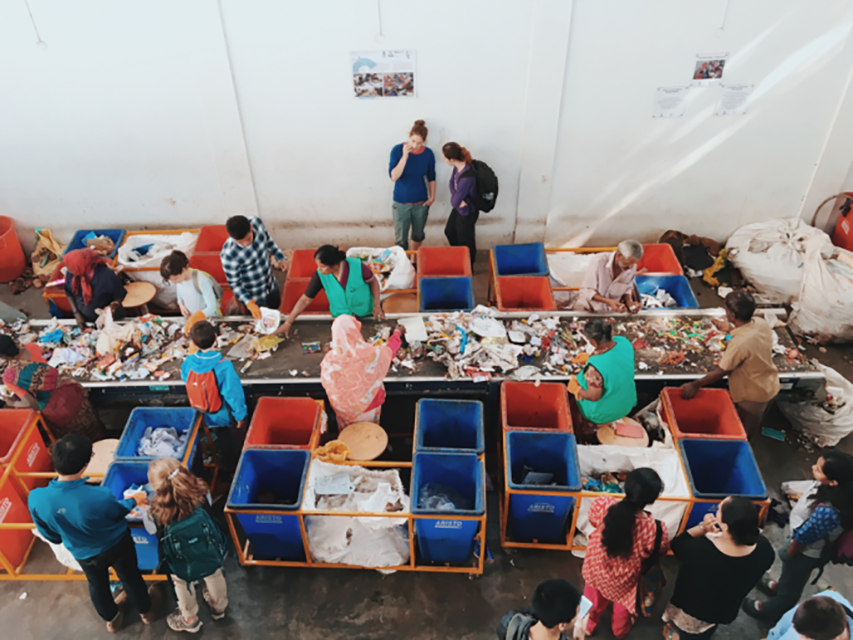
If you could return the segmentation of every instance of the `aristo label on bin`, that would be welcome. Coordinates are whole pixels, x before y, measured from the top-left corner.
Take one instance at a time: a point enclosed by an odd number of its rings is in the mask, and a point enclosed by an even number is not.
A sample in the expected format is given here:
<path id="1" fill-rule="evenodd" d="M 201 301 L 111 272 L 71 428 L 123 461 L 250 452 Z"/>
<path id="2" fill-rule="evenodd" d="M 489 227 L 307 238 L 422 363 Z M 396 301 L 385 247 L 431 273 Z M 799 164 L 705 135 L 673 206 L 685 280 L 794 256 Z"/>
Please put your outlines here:
<path id="1" fill-rule="evenodd" d="M 460 529 L 462 526 L 462 520 L 436 520 L 435 525 L 435 529 Z"/>
<path id="2" fill-rule="evenodd" d="M 529 506 L 527 511 L 533 513 L 554 513 L 556 507 L 552 504 L 546 503 L 537 503 Z"/>
<path id="3" fill-rule="evenodd" d="M 32 467 L 34 463 L 36 458 L 41 450 L 41 445 L 38 443 L 33 443 L 29 450 L 27 454 L 27 462 L 29 467 Z"/>
<path id="4" fill-rule="evenodd" d="M 141 536 L 132 536 L 134 543 L 139 544 L 143 544 L 147 545 L 151 543 L 150 542 L 148 538 Z"/>
<path id="5" fill-rule="evenodd" d="M 260 514 L 256 516 L 256 523 L 271 524 L 281 524 L 283 521 L 282 516 L 276 515 Z"/>
<path id="6" fill-rule="evenodd" d="M 11 508 L 12 504 L 9 498 L 4 497 L 2 501 L 0 501 L 0 524 L 4 521 L 6 516 Z"/>

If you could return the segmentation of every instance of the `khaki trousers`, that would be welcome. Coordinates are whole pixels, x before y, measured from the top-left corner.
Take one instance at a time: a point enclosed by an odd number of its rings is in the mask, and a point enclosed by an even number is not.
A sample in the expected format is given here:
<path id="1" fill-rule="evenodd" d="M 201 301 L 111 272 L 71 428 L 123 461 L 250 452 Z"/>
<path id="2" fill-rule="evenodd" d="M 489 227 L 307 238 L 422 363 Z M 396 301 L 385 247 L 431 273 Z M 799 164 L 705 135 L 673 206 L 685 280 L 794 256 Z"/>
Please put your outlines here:
<path id="1" fill-rule="evenodd" d="M 171 575 L 174 584 L 180 612 L 186 620 L 197 616 L 199 606 L 195 590 L 195 583 L 188 584 L 176 576 Z M 217 611 L 224 611 L 228 604 L 226 580 L 220 568 L 213 574 L 203 579 L 210 597 L 210 606 Z"/>

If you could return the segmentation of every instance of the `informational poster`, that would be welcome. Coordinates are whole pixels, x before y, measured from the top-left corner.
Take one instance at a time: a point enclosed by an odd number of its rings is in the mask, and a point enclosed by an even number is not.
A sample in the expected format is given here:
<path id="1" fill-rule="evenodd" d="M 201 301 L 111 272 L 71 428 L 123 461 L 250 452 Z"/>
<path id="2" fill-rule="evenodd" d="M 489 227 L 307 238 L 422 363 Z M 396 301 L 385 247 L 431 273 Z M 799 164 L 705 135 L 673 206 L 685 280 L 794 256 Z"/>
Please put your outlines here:
<path id="1" fill-rule="evenodd" d="M 721 54 L 713 54 L 697 55 L 694 69 L 692 82 L 693 86 L 706 86 L 721 83 L 728 55 L 726 52 Z"/>
<path id="2" fill-rule="evenodd" d="M 684 113 L 687 96 L 689 91 L 689 87 L 658 87 L 653 106 L 653 118 L 666 118 L 681 117 Z"/>
<path id="3" fill-rule="evenodd" d="M 383 50 L 375 51 L 350 52 L 354 92 L 355 98 L 406 97 L 415 97 L 415 67 L 416 55 L 414 50 Z"/>
<path id="4" fill-rule="evenodd" d="M 748 99 L 754 88 L 754 85 L 748 84 L 730 85 L 722 87 L 722 93 L 716 105 L 715 111 L 715 115 L 742 115 L 746 113 L 748 104 Z"/>

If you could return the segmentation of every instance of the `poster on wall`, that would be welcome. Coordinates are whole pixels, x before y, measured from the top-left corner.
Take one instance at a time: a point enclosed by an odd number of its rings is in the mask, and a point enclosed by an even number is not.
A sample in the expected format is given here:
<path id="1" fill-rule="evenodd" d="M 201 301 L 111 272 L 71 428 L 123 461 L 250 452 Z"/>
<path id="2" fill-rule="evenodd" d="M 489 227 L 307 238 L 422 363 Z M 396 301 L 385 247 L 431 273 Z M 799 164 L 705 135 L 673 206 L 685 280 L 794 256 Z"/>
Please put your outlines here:
<path id="1" fill-rule="evenodd" d="M 681 117 L 684 112 L 687 98 L 689 91 L 689 87 L 658 87 L 653 106 L 653 118 L 664 118 Z"/>
<path id="2" fill-rule="evenodd" d="M 350 52 L 354 97 L 362 98 L 416 97 L 415 82 L 415 67 L 416 55 L 414 50 L 383 50 L 373 51 Z"/>
<path id="3" fill-rule="evenodd" d="M 742 115 L 746 113 L 748 104 L 748 99 L 754 88 L 754 85 L 748 84 L 730 85 L 722 87 L 722 93 L 716 105 L 715 111 L 715 115 Z"/>
<path id="4" fill-rule="evenodd" d="M 707 86 L 721 83 L 728 55 L 726 52 L 722 54 L 715 54 L 697 55 L 694 69 L 692 82 L 693 86 Z"/>

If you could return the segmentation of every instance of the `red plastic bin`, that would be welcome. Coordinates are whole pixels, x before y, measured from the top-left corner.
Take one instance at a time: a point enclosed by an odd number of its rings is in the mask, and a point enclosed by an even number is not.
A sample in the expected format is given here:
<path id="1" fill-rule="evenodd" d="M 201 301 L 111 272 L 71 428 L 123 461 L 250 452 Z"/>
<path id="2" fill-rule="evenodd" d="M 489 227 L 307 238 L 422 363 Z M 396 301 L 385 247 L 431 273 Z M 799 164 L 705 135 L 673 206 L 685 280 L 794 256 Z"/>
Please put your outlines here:
<path id="1" fill-rule="evenodd" d="M 293 251 L 287 275 L 288 280 L 294 279 L 294 280 L 311 278 L 317 270 L 317 265 L 315 261 L 314 256 L 316 249 L 299 249 Z"/>
<path id="2" fill-rule="evenodd" d="M 21 495 L 22 491 L 15 478 L 11 477 L 11 473 L 8 469 L 5 473 L 0 473 L 0 524 L 33 524 L 27 505 L 27 499 Z M 28 550 L 35 540 L 32 529 L 0 529 L 0 555 L 15 569 L 19 568 L 24 560 Z M 6 568 L 0 563 L 0 572 Z"/>
<path id="3" fill-rule="evenodd" d="M 48 449 L 45 445 L 39 429 L 39 413 L 33 410 L 23 409 L 2 409 L 0 413 L 0 475 L 10 466 L 19 474 L 49 472 L 53 470 Z M 47 486 L 50 478 L 21 478 L 28 489 Z M 12 484 L 18 484 L 12 479 Z"/>
<path id="4" fill-rule="evenodd" d="M 220 256 L 221 251 L 229 235 L 224 225 L 201 226 L 194 251 L 190 257 L 190 266 L 210 274 L 218 283 L 223 284 L 227 283 Z"/>
<path id="5" fill-rule="evenodd" d="M 497 305 L 499 311 L 509 312 L 518 311 L 556 311 L 556 306 L 551 287 L 549 277 L 510 276 L 510 277 L 497 277 L 496 287 Z"/>
<path id="6" fill-rule="evenodd" d="M 559 383 L 542 383 L 538 385 L 532 382 L 518 382 L 506 381 L 501 385 L 501 410 L 503 430 L 524 430 L 573 432 L 569 408 L 567 386 Z"/>
<path id="7" fill-rule="evenodd" d="M 468 247 L 421 247 L 418 252 L 418 260 L 417 269 L 419 278 L 432 277 L 472 277 L 470 255 Z"/>
<path id="8" fill-rule="evenodd" d="M 747 436 L 728 391 L 723 389 L 700 389 L 692 400 L 682 400 L 680 388 L 668 387 L 663 389 L 661 396 L 665 418 L 668 423 L 675 438 L 698 438 L 740 440 L 747 440 Z"/>
<path id="9" fill-rule="evenodd" d="M 322 403 L 309 398 L 264 397 L 258 401 L 246 438 L 244 448 L 269 449 L 281 448 L 314 449 L 319 438 L 319 422 Z"/>
<path id="10" fill-rule="evenodd" d="M 289 314 L 293 309 L 296 304 L 307 288 L 310 278 L 290 280 L 286 281 L 282 297 L 282 302 L 279 309 L 282 313 Z M 325 292 L 322 288 L 320 292 L 303 312 L 303 314 L 330 314 L 330 309 L 327 297 Z"/>
<path id="11" fill-rule="evenodd" d="M 637 270 L 648 269 L 644 275 L 683 275 L 683 270 L 672 248 L 669 244 L 653 244 L 643 245 L 644 255 L 637 265 Z"/>

